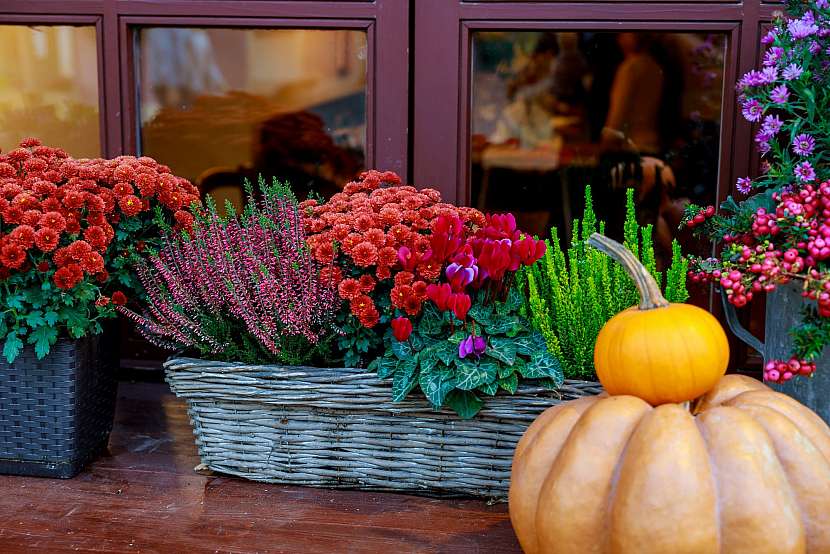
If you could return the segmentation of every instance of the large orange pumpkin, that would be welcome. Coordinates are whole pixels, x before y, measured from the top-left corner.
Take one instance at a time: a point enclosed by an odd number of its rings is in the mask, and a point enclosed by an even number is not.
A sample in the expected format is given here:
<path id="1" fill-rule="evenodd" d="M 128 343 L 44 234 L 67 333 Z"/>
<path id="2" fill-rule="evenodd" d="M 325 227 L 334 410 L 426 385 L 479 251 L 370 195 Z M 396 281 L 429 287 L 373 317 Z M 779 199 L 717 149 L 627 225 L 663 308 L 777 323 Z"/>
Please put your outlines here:
<path id="1" fill-rule="evenodd" d="M 729 350 L 727 338 L 718 320 L 705 310 L 689 304 L 671 304 L 663 297 L 655 280 L 643 265 L 622 245 L 599 234 L 595 234 L 587 240 L 589 244 L 613 257 L 625 267 L 636 283 L 641 295 L 640 304 L 618 314 L 606 323 L 597 337 L 594 353 L 594 364 L 597 375 L 605 390 L 611 395 L 626 394 L 637 396 L 653 405 L 693 400 L 711 389 L 725 373 L 729 358 Z"/>
<path id="2" fill-rule="evenodd" d="M 782 554 L 830 552 L 830 430 L 818 416 L 791 398 L 771 390 L 759 382 L 743 376 L 728 375 L 690 409 L 686 404 L 666 404 L 654 407 L 634 396 L 603 396 L 581 399 L 549 408 L 529 428 L 518 444 L 514 460 L 510 493 L 510 517 L 525 553 L 713 554 L 720 553 Z"/>

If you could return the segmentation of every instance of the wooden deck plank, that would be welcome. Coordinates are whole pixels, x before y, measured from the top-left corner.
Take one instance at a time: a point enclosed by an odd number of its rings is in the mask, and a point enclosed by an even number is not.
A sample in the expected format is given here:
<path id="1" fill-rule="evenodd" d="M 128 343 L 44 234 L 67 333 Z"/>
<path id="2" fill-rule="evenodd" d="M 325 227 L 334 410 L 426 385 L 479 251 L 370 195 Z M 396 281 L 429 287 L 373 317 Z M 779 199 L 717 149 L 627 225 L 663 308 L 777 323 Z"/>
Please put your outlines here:
<path id="1" fill-rule="evenodd" d="M 423 552 L 519 552 L 504 504 L 490 506 L 475 500 L 442 500 L 396 494 L 330 490 L 272 485 L 222 476 L 203 476 L 192 472 L 198 458 L 185 408 L 162 384 L 121 384 L 118 411 L 108 453 L 72 481 L 0 476 L 0 552 L 128 552 L 153 553 L 346 552 L 350 553 Z"/>

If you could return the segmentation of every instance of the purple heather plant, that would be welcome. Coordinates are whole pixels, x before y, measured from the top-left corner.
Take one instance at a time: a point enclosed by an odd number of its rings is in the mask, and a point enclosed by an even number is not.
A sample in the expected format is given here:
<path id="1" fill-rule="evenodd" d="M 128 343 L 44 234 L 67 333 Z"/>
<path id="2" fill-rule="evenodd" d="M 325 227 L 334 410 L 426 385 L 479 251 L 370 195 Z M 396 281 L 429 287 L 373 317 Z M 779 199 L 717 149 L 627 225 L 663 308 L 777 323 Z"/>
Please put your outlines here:
<path id="1" fill-rule="evenodd" d="M 150 341 L 161 346 L 197 349 L 201 355 L 241 361 L 271 361 L 290 364 L 305 363 L 313 357 L 317 344 L 334 335 L 333 317 L 339 305 L 332 268 L 323 266 L 313 258 L 307 247 L 296 200 L 287 187 L 277 182 L 267 186 L 260 178 L 261 200 L 256 200 L 249 186 L 247 209 L 223 219 L 209 201 L 206 213 L 198 217 L 190 235 L 167 232 L 162 250 L 135 268 L 149 299 L 144 316 L 120 306 L 120 311 L 134 321 Z"/>

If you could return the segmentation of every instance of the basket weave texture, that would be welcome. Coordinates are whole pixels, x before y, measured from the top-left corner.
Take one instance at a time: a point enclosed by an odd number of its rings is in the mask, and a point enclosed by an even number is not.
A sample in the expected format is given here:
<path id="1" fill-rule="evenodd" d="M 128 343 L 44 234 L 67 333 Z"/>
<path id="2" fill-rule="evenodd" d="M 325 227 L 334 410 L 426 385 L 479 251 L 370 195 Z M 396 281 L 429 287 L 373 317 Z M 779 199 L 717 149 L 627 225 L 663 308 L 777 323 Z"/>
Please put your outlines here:
<path id="1" fill-rule="evenodd" d="M 106 447 L 113 422 L 117 385 L 114 365 L 116 353 L 110 341 L 96 337 L 87 337 L 79 340 L 59 339 L 45 358 L 38 360 L 32 346 L 27 346 L 13 363 L 0 362 L 0 473 L 8 474 L 68 478 L 75 475 Z"/>
<path id="2" fill-rule="evenodd" d="M 337 488 L 410 492 L 432 495 L 468 495 L 499 499 L 507 497 L 513 450 L 527 427 L 540 413 L 554 404 L 602 392 L 599 383 L 569 380 L 557 391 L 523 387 L 515 395 L 501 394 L 486 398 L 485 407 L 472 420 L 462 420 L 451 410 L 434 411 L 424 398 L 413 397 L 397 403 L 391 402 L 391 384 L 362 369 L 266 366 L 247 365 L 178 357 L 166 361 L 166 378 L 173 391 L 187 402 L 202 463 L 213 471 L 266 482 Z"/>

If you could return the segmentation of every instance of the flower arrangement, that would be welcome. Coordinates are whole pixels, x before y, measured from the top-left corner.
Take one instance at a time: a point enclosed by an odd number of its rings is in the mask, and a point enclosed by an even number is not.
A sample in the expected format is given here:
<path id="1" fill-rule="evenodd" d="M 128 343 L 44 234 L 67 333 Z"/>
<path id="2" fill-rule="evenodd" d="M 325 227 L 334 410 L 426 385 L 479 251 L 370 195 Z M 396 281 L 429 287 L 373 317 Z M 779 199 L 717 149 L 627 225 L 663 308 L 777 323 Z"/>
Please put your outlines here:
<path id="1" fill-rule="evenodd" d="M 545 244 L 517 230 L 513 215 L 486 215 L 474 209 L 442 203 L 438 191 L 401 186 L 398 175 L 368 171 L 323 205 L 313 200 L 304 202 L 309 245 L 319 263 L 335 263 L 340 275 L 338 294 L 349 305 L 340 320 L 345 332 L 340 342 L 348 365 L 365 357 L 374 358 L 369 365 L 381 378 L 393 378 L 393 400 L 401 400 L 418 386 L 435 408 L 448 405 L 462 417 L 470 418 L 484 405 L 479 394 L 494 395 L 500 388 L 515 393 L 520 377 L 538 379 L 540 384 L 554 388 L 562 383 L 561 367 L 545 348 L 544 340 L 517 314 L 522 300 L 514 285 L 515 272 L 523 265 L 533 264 L 545 253 Z"/>
<path id="2" fill-rule="evenodd" d="M 575 233 L 566 252 L 562 249 L 556 227 L 552 228 L 544 257 L 537 263 L 519 272 L 519 281 L 524 299 L 522 313 L 544 337 L 547 349 L 562 362 L 565 377 L 579 379 L 596 379 L 594 364 L 594 346 L 600 330 L 615 315 L 639 302 L 639 293 L 633 281 L 622 265 L 585 243 L 594 232 L 605 233 L 605 222 L 598 222 L 594 213 L 590 187 L 585 188 L 585 209 L 582 221 L 576 220 L 574 226 Z M 625 246 L 640 260 L 662 288 L 668 302 L 683 303 L 688 297 L 686 282 L 688 262 L 680 253 L 680 247 L 676 240 L 672 242 L 672 260 L 664 277 L 657 269 L 652 236 L 652 225 L 640 226 L 636 218 L 633 189 L 627 189 L 626 194 L 626 215 L 623 232 Z"/>
<path id="3" fill-rule="evenodd" d="M 830 275 L 827 264 L 830 254 L 830 167 L 827 156 L 830 97 L 826 93 L 830 78 L 830 4 L 827 0 L 789 1 L 789 16 L 778 17 L 762 41 L 766 48 L 762 68 L 748 72 L 738 83 L 737 88 L 744 118 L 758 126 L 755 141 L 762 158 L 762 174 L 756 178 L 742 177 L 736 182 L 739 193 L 752 196 L 739 202 L 729 197 L 716 215 L 713 207 L 688 206 L 684 222 L 697 233 L 722 242 L 719 257 L 695 260 L 690 275 L 693 281 L 718 283 L 726 293 L 729 303 L 741 308 L 759 294 L 794 280 L 803 283 L 803 297 L 814 301 L 806 306 L 801 324 L 790 330 L 795 343 L 790 360 L 769 360 L 764 370 L 765 381 L 784 382 L 798 375 L 810 376 L 815 370 L 815 360 L 830 341 Z"/>
<path id="4" fill-rule="evenodd" d="M 247 187 L 247 205 L 243 214 L 230 213 L 226 219 L 218 215 L 214 204 L 209 199 L 205 214 L 198 216 L 189 233 L 167 232 L 160 252 L 136 267 L 148 297 L 146 316 L 122 306 L 117 309 L 134 321 L 147 339 L 159 346 L 196 349 L 202 357 L 251 363 L 273 362 L 294 365 L 325 362 L 327 339 L 333 335 L 332 318 L 339 304 L 331 263 L 321 264 L 314 259 L 306 246 L 296 199 L 288 188 L 275 180 L 270 185 L 259 179 L 260 200 L 256 200 L 252 186 Z"/>
<path id="5" fill-rule="evenodd" d="M 112 160 L 96 159 L 73 159 L 64 150 L 43 146 L 38 139 L 26 139 L 15 149 L 0 157 L 0 283 L 0 301 L 5 307 L 0 323 L 0 336 L 4 340 L 3 355 L 10 364 L 16 358 L 26 343 L 33 345 L 38 358 L 43 358 L 62 333 L 74 338 L 101 331 L 100 320 L 114 315 L 113 306 L 127 303 L 127 293 L 140 295 L 140 289 L 130 270 L 130 264 L 144 249 L 152 249 L 158 240 L 159 221 L 185 229 L 194 221 L 188 206 L 199 201 L 196 189 L 187 181 L 171 174 L 168 168 L 149 158 L 121 157 Z"/>

